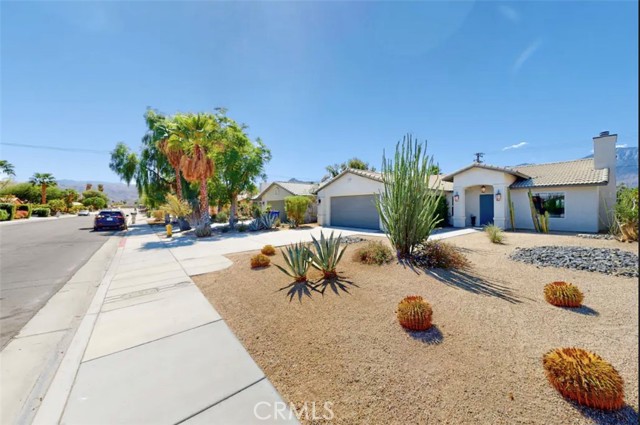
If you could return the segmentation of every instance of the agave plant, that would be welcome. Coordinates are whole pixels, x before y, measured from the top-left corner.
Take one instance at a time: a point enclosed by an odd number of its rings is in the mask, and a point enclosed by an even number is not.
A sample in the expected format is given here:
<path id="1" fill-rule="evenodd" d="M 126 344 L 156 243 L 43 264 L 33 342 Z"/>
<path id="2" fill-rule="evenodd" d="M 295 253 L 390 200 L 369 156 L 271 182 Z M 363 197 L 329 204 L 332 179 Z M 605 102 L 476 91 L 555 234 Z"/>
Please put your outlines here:
<path id="1" fill-rule="evenodd" d="M 313 245 L 316 252 L 310 251 L 312 262 L 312 266 L 317 269 L 322 271 L 325 278 L 332 278 L 337 276 L 336 268 L 344 253 L 347 247 L 341 247 L 341 234 L 334 238 L 334 232 L 332 231 L 328 239 L 324 235 L 321 231 L 321 236 L 319 241 L 314 237 L 312 235 Z"/>
<path id="2" fill-rule="evenodd" d="M 262 228 L 265 229 L 269 229 L 274 228 L 277 217 L 268 213 L 261 215 L 261 217 L 257 220 L 259 220 Z"/>
<path id="3" fill-rule="evenodd" d="M 249 223 L 248 228 L 249 231 L 257 231 L 261 230 L 261 224 L 259 219 L 254 219 Z"/>
<path id="4" fill-rule="evenodd" d="M 274 265 L 282 272 L 295 279 L 296 282 L 303 282 L 307 281 L 307 272 L 312 261 L 311 258 L 311 254 L 306 244 L 300 242 L 286 247 L 286 253 L 281 251 L 286 263 L 287 269 L 284 268 L 278 265 Z"/>

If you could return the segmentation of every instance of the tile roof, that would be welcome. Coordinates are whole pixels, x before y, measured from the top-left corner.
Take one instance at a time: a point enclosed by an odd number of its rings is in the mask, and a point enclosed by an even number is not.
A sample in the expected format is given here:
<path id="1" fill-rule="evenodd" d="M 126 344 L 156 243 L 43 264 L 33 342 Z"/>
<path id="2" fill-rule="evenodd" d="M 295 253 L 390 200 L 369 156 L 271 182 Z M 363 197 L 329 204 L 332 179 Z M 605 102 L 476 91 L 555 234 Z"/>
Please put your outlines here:
<path id="1" fill-rule="evenodd" d="M 319 185 L 316 183 L 310 183 L 288 182 L 275 181 L 271 183 L 267 186 L 257 195 L 253 199 L 258 199 L 264 195 L 273 185 L 277 185 L 283 188 L 288 191 L 294 195 L 311 195 L 315 193 L 315 188 Z"/>
<path id="2" fill-rule="evenodd" d="M 592 158 L 578 160 L 552 163 L 515 166 L 511 168 L 529 176 L 529 179 L 514 182 L 510 187 L 514 188 L 544 187 L 551 186 L 586 185 L 592 185 L 607 184 L 609 177 L 609 169 L 594 169 L 594 159 Z"/>
<path id="3" fill-rule="evenodd" d="M 331 179 L 324 182 L 318 187 L 316 188 L 315 193 L 322 189 L 331 183 L 337 180 L 338 178 L 347 173 L 351 173 L 357 175 L 381 182 L 383 181 L 381 173 L 367 170 L 350 169 L 346 169 L 336 176 Z M 429 187 L 433 187 L 439 184 L 439 189 L 446 191 L 453 191 L 453 184 L 442 180 L 443 175 L 431 175 Z"/>
<path id="4" fill-rule="evenodd" d="M 529 178 L 529 176 L 523 173 L 516 170 L 512 167 L 503 167 L 491 165 L 483 163 L 473 163 L 452 173 L 448 174 L 443 177 L 443 180 L 447 182 L 453 182 L 454 176 L 461 173 L 466 171 L 472 168 L 480 168 L 497 171 L 504 172 L 522 178 Z"/>

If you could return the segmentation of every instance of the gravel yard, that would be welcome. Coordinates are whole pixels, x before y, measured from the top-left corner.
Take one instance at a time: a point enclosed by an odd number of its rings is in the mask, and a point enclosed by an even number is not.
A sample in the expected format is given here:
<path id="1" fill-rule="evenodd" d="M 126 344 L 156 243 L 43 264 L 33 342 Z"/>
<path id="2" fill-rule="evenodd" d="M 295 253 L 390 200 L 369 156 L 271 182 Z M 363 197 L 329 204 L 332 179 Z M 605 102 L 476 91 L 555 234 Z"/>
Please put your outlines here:
<path id="1" fill-rule="evenodd" d="M 368 266 L 353 262 L 352 254 L 362 243 L 351 244 L 338 267 L 341 279 L 322 286 L 317 273 L 310 273 L 319 286 L 290 286 L 291 280 L 273 266 L 256 271 L 249 268 L 250 253 L 230 255 L 235 264 L 224 271 L 194 277 L 195 282 L 230 326 L 285 399 L 300 407 L 304 402 L 332 402 L 335 424 L 404 424 L 413 423 L 482 424 L 599 424 L 638 423 L 638 279 L 564 268 L 540 267 L 508 259 L 516 247 L 553 246 L 585 246 L 620 249 L 638 254 L 638 245 L 608 240 L 578 238 L 574 236 L 506 233 L 505 245 L 492 245 L 484 234 L 476 233 L 446 240 L 460 248 L 472 263 L 470 270 L 457 272 L 442 271 L 423 273 L 394 263 L 384 266 Z M 562 398 L 546 381 L 541 360 L 544 352 L 563 346 L 575 346 L 594 351 L 613 364 L 624 378 L 627 406 L 617 413 L 606 413 L 578 407 Z M 434 328 L 422 334 L 408 334 L 398 324 L 394 313 L 398 302 L 406 295 L 422 295 L 434 308 Z M 578 311 L 554 307 L 544 302 L 543 285 L 559 279 L 579 285 L 585 295 L 584 306 Z M 271 260 L 283 266 L 280 253 Z"/>

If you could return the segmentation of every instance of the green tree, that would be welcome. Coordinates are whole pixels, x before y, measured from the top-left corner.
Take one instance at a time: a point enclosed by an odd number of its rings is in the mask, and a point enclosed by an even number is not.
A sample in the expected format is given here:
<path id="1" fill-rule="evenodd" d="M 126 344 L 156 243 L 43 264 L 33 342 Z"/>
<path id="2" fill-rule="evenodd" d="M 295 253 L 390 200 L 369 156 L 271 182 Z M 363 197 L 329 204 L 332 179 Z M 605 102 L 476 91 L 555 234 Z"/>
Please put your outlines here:
<path id="1" fill-rule="evenodd" d="M 285 206 L 285 210 L 290 223 L 291 227 L 296 227 L 300 224 L 304 222 L 304 217 L 311 201 L 310 197 L 300 195 L 302 196 L 290 196 L 284 198 Z"/>
<path id="2" fill-rule="evenodd" d="M 0 172 L 5 175 L 9 177 L 15 177 L 15 170 L 13 165 L 6 160 L 0 160 Z"/>
<path id="3" fill-rule="evenodd" d="M 216 174 L 213 182 L 214 187 L 213 192 L 219 196 L 223 204 L 230 203 L 229 225 L 233 228 L 237 211 L 238 195 L 245 192 L 255 192 L 257 187 L 254 181 L 258 178 L 266 179 L 265 166 L 271 158 L 271 152 L 259 138 L 253 143 L 245 132 L 245 128 L 234 121 L 223 116 L 218 116 L 223 128 L 223 145 L 221 151 L 215 155 Z"/>
<path id="4" fill-rule="evenodd" d="M 108 202 L 108 198 L 106 194 L 103 192 L 98 191 L 94 190 L 85 190 L 82 194 L 82 198 L 84 199 L 97 197 L 105 200 L 105 202 Z"/>
<path id="5" fill-rule="evenodd" d="M 82 203 L 85 206 L 97 210 L 105 208 L 107 204 L 107 202 L 104 198 L 100 197 L 90 197 L 86 198 L 83 198 Z"/>
<path id="6" fill-rule="evenodd" d="M 118 142 L 115 148 L 111 153 L 111 159 L 108 167 L 113 171 L 129 186 L 136 174 L 138 167 L 138 159 L 136 154 L 130 150 L 126 144 L 122 142 Z M 90 190 L 89 186 L 86 190 Z"/>
<path id="7" fill-rule="evenodd" d="M 394 247 L 400 260 L 410 260 L 411 256 L 416 245 L 426 240 L 435 227 L 443 220 L 438 214 L 438 206 L 442 197 L 442 190 L 436 190 L 429 188 L 429 184 L 433 162 L 433 157 L 426 155 L 426 144 L 418 144 L 409 133 L 396 146 L 394 159 L 387 159 L 383 153 L 382 175 L 383 183 L 383 191 L 376 199 L 376 206 L 382 221 L 386 234 Z"/>
<path id="8" fill-rule="evenodd" d="M 77 201 L 79 197 L 79 195 L 77 191 L 73 189 L 69 188 L 62 191 L 63 199 L 66 205 L 67 209 L 69 209 L 73 206 L 73 202 Z"/>
<path id="9" fill-rule="evenodd" d="M 356 157 L 353 157 L 344 162 L 340 164 L 335 164 L 325 167 L 327 174 L 321 179 L 324 181 L 335 177 L 342 172 L 347 169 L 354 169 L 361 170 L 376 171 L 375 167 L 372 166 L 368 163 Z"/>
<path id="10" fill-rule="evenodd" d="M 41 192 L 41 204 L 45 204 L 47 197 L 47 187 L 52 186 L 56 186 L 57 183 L 53 175 L 49 173 L 36 173 L 30 178 L 29 182 L 35 186 L 40 186 Z"/>

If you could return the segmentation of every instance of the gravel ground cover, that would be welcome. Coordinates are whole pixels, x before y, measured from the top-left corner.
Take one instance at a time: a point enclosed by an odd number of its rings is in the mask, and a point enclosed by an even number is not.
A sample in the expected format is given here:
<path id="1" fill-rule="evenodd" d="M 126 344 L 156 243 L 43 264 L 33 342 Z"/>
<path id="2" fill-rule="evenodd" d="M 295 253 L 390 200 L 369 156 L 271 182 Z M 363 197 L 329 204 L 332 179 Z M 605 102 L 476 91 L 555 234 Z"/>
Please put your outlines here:
<path id="1" fill-rule="evenodd" d="M 601 248 L 578 246 L 541 246 L 529 248 L 518 248 L 510 255 L 511 259 L 543 267 L 561 267 L 621 276 L 638 277 L 638 257 L 635 253 L 617 248 Z"/>
<path id="2" fill-rule="evenodd" d="M 334 424 L 592 424 L 625 424 L 638 423 L 638 281 L 631 278 L 563 268 L 541 267 L 508 259 L 516 247 L 553 246 L 585 246 L 618 248 L 637 254 L 637 245 L 605 240 L 589 240 L 573 236 L 506 233 L 505 244 L 491 244 L 484 234 L 478 233 L 447 239 L 467 256 L 471 264 L 469 270 L 424 272 L 395 264 L 366 266 L 353 261 L 352 254 L 361 244 L 349 245 L 338 270 L 340 279 L 323 283 L 318 273 L 312 271 L 313 285 L 293 285 L 290 279 L 273 266 L 260 270 L 249 269 L 250 253 L 231 255 L 234 265 L 222 271 L 194 277 L 196 283 L 229 325 L 285 399 L 299 407 L 305 402 L 333 402 Z M 562 398 L 547 382 L 542 366 L 542 356 L 550 350 L 561 346 L 574 346 L 594 351 L 613 364 L 625 380 L 626 407 L 613 414 L 580 407 Z M 398 324 L 394 313 L 399 301 L 407 295 L 421 295 L 433 306 L 433 328 L 423 333 L 406 333 Z M 543 285 L 560 279 L 577 284 L 585 295 L 584 306 L 577 310 L 554 307 L 544 302 Z M 283 265 L 282 255 L 271 257 L 274 263 Z M 316 423 L 303 418 L 302 423 Z"/>

